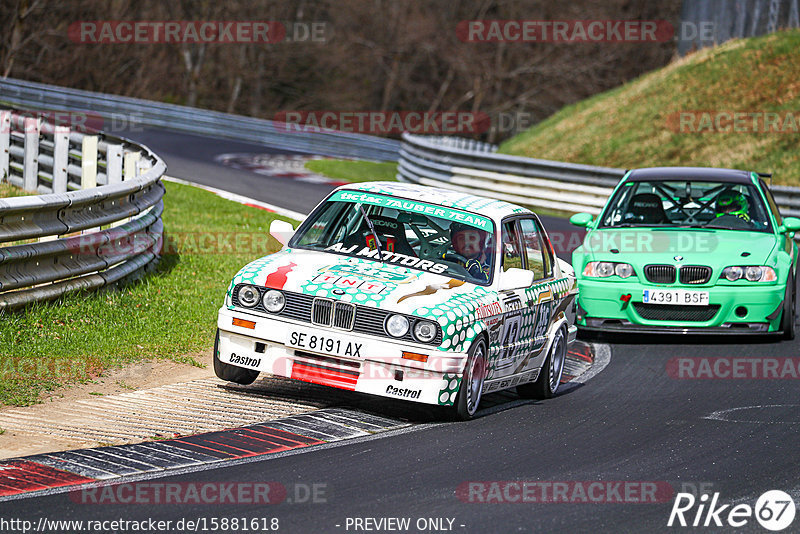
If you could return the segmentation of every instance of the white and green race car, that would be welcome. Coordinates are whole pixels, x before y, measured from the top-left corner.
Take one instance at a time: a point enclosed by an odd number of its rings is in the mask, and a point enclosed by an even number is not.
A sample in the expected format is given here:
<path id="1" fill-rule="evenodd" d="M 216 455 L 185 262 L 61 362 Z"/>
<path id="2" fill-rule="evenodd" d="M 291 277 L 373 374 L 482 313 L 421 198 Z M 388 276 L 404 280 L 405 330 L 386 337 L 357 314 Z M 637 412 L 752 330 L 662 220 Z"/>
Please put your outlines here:
<path id="1" fill-rule="evenodd" d="M 214 353 L 215 373 L 222 379 L 244 384 L 253 382 L 261 372 L 385 397 L 451 407 L 459 419 L 474 416 L 483 393 L 515 387 L 523 397 L 548 398 L 558 391 L 568 344 L 575 340 L 574 305 L 577 289 L 573 268 L 557 257 L 537 216 L 525 208 L 499 201 L 453 191 L 392 182 L 374 182 L 340 187 L 322 201 L 296 231 L 285 221 L 274 221 L 269 232 L 285 246 L 281 251 L 246 264 L 233 278 L 218 316 L 218 330 Z"/>

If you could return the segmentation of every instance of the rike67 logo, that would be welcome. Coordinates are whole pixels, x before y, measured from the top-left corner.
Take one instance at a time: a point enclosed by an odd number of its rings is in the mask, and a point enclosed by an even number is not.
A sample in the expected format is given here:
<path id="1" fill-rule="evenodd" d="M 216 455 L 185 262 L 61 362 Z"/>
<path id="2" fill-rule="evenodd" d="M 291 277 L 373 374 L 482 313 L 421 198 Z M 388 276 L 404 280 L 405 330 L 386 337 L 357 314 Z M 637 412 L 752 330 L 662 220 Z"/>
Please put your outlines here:
<path id="1" fill-rule="evenodd" d="M 792 524 L 796 513 L 795 503 L 789 494 L 779 490 L 772 490 L 764 493 L 757 500 L 754 507 L 746 503 L 735 503 L 719 504 L 720 493 L 716 492 L 710 497 L 705 493 L 698 498 L 690 493 L 678 493 L 672 507 L 667 526 L 696 527 L 720 527 L 727 526 L 736 528 L 746 526 L 754 517 L 763 528 L 772 531 L 782 531 Z"/>

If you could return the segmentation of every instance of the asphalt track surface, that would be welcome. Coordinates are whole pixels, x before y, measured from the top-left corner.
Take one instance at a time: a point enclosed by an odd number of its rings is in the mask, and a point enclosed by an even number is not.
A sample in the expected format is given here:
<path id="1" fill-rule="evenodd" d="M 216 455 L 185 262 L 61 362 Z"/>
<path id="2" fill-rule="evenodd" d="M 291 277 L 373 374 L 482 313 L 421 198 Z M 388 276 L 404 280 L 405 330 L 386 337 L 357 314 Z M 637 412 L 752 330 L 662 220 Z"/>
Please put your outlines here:
<path id="1" fill-rule="evenodd" d="M 626 532 L 683 531 L 689 529 L 667 526 L 676 491 L 719 493 L 718 504 L 754 504 L 767 490 L 783 490 L 800 504 L 800 389 L 797 375 L 781 367 L 788 361 L 797 373 L 799 341 L 743 338 L 669 338 L 624 336 L 607 339 L 611 344 L 611 363 L 592 379 L 549 401 L 516 403 L 466 423 L 422 423 L 411 428 L 298 453 L 242 462 L 160 478 L 156 482 L 279 482 L 289 489 L 289 500 L 272 506 L 187 504 L 153 505 L 76 504 L 67 493 L 25 498 L 0 504 L 0 519 L 179 520 L 183 518 L 279 518 L 279 532 L 305 533 L 320 532 Z M 167 160 L 170 175 L 224 189 L 305 212 L 322 197 L 331 186 L 300 184 L 228 169 L 212 162 L 215 153 L 269 151 L 239 143 L 148 132 L 138 137 Z M 711 365 L 719 361 L 757 370 L 765 362 L 778 361 L 783 379 L 721 378 L 726 368 L 717 368 L 717 378 L 691 379 L 701 368 L 682 374 L 676 371 L 679 359 L 700 357 Z M 487 485 L 465 494 L 465 482 L 538 481 L 529 497 L 538 502 L 510 502 Z M 410 528 L 397 530 L 354 529 L 353 518 L 410 518 Z M 638 488 L 659 488 L 653 503 L 632 503 L 615 482 L 649 483 Z M 315 502 L 288 502 L 299 484 L 319 484 L 325 493 Z M 568 484 L 567 502 L 543 502 L 541 489 L 551 482 Z M 587 502 L 574 487 L 588 488 L 591 482 L 603 482 L 602 502 Z M 751 516 L 744 527 L 702 528 L 698 531 L 768 532 Z M 416 521 L 428 518 L 453 519 L 451 529 L 419 529 Z M 549 229 L 566 229 L 564 221 L 546 218 Z M 799 517 L 783 532 L 800 532 Z M 522 497 L 512 486 L 505 486 L 511 499 Z M 691 524 L 698 509 L 696 504 L 685 516 Z M 480 503 L 481 496 L 496 502 Z M 730 506 L 720 517 L 725 522 Z"/>

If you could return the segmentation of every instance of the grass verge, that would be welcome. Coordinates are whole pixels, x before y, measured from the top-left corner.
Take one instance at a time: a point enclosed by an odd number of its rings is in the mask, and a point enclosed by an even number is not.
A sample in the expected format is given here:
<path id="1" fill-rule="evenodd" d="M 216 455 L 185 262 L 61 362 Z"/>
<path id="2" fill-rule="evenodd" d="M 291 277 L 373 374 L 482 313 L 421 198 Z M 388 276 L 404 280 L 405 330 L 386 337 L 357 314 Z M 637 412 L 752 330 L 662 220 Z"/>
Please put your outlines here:
<path id="1" fill-rule="evenodd" d="M 95 293 L 69 295 L 53 303 L 35 304 L 23 311 L 5 314 L 0 322 L 0 403 L 11 405 L 27 405 L 37 402 L 42 392 L 73 382 L 84 382 L 92 379 L 106 370 L 149 359 L 167 359 L 200 365 L 185 355 L 208 349 L 213 343 L 217 312 L 231 278 L 241 266 L 255 258 L 279 250 L 279 244 L 268 235 L 268 226 L 277 215 L 219 198 L 215 195 L 190 186 L 167 182 L 164 215 L 166 252 L 155 272 L 132 284 Z"/>
<path id="2" fill-rule="evenodd" d="M 32 194 L 24 191 L 13 186 L 7 183 L 0 183 L 0 198 L 7 198 L 25 196 Z"/>
<path id="3" fill-rule="evenodd" d="M 396 162 L 378 162 L 354 160 L 319 159 L 306 162 L 305 167 L 311 171 L 334 179 L 353 183 L 373 181 L 396 181 L 397 166 Z"/>
<path id="4" fill-rule="evenodd" d="M 800 152 L 796 149 L 800 136 L 800 30 L 774 33 L 763 37 L 731 41 L 715 48 L 702 50 L 617 88 L 565 108 L 539 124 L 502 144 L 500 152 L 531 157 L 622 168 L 669 165 L 729 167 L 775 173 L 774 183 L 800 185 Z M 746 115 L 739 124 L 726 119 L 726 113 L 756 113 L 757 118 L 752 129 Z M 767 114 L 777 114 L 779 128 L 766 126 Z M 708 117 L 713 123 L 709 128 Z"/>

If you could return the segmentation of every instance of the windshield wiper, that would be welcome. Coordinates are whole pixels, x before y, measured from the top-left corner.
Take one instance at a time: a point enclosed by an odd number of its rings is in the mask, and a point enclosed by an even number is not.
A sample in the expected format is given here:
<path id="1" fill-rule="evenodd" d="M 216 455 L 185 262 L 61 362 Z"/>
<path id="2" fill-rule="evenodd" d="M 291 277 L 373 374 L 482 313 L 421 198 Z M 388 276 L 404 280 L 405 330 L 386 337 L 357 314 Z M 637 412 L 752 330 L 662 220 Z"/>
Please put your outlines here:
<path id="1" fill-rule="evenodd" d="M 374 238 L 376 243 L 376 247 L 378 251 L 381 262 L 386 266 L 381 247 L 379 237 L 371 220 L 364 209 L 362 204 L 358 206 L 366 223 Z"/>

